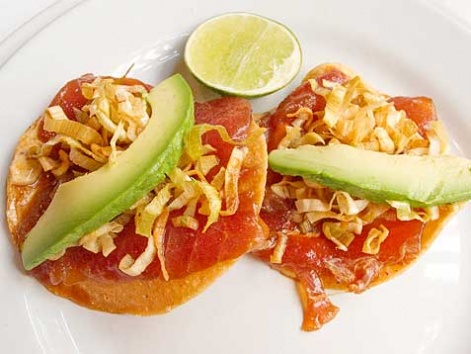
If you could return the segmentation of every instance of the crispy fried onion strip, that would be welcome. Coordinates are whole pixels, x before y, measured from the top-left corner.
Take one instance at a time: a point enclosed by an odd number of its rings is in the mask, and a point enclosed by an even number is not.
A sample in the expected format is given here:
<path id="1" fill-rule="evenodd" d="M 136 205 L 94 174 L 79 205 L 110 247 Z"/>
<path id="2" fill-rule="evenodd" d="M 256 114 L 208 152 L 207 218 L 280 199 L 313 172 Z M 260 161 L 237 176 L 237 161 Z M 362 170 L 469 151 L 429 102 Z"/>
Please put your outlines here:
<path id="1" fill-rule="evenodd" d="M 95 254 L 100 253 L 105 257 L 106 257 L 117 248 L 114 242 L 114 240 L 128 222 L 133 218 L 133 211 L 127 211 L 117 217 L 113 220 L 101 226 L 92 232 L 84 236 L 78 241 L 78 245 Z"/>
<path id="2" fill-rule="evenodd" d="M 40 119 L 41 123 L 40 128 L 54 135 L 44 144 L 36 137 L 32 138 L 32 148 L 28 150 L 25 158 L 26 164 L 18 164 L 17 167 L 26 171 L 16 175 L 27 176 L 17 183 L 32 184 L 36 180 L 32 177 L 38 175 L 41 171 L 38 166 L 45 172 L 52 172 L 57 178 L 70 172 L 77 175 L 98 169 L 109 161 L 113 162 L 119 152 L 126 149 L 144 128 L 149 118 L 149 110 L 146 99 L 147 91 L 142 85 L 127 86 L 118 84 L 114 79 L 97 77 L 92 83 L 83 83 L 82 88 L 82 95 L 90 101 L 81 110 L 74 109 L 75 116 L 73 120 L 68 117 L 60 106 L 48 107 Z M 34 174 L 30 171 L 34 168 Z"/>
<path id="3" fill-rule="evenodd" d="M 171 171 L 164 182 L 158 186 L 147 196 L 147 200 L 139 204 L 136 208 L 135 221 L 137 234 L 150 238 L 154 237 L 156 253 L 151 252 L 153 246 L 149 244 L 147 249 L 142 253 L 145 261 L 157 255 L 160 262 L 164 279 L 168 280 L 168 272 L 165 265 L 164 237 L 166 224 L 169 220 L 174 227 L 182 227 L 197 231 L 201 226 L 203 234 L 222 216 L 233 215 L 237 210 L 239 204 L 238 189 L 239 180 L 247 148 L 229 139 L 224 127 L 218 126 L 214 130 L 208 124 L 201 127 L 197 125 L 189 133 L 193 143 L 186 145 L 184 153 L 178 167 Z M 195 132 L 202 135 L 211 130 L 217 131 L 224 141 L 234 143 L 233 150 L 226 166 L 220 166 L 216 173 L 209 173 L 220 164 L 212 146 L 200 144 L 201 136 L 197 139 Z M 128 268 L 132 266 L 130 257 L 126 256 L 120 263 L 120 268 L 127 274 L 133 276 L 141 274 L 150 263 L 136 259 L 138 270 L 129 271 Z M 204 225 L 200 225 L 201 216 L 207 217 Z M 193 148 L 200 151 L 198 154 L 194 154 Z M 226 209 L 222 210 L 224 204 Z"/>

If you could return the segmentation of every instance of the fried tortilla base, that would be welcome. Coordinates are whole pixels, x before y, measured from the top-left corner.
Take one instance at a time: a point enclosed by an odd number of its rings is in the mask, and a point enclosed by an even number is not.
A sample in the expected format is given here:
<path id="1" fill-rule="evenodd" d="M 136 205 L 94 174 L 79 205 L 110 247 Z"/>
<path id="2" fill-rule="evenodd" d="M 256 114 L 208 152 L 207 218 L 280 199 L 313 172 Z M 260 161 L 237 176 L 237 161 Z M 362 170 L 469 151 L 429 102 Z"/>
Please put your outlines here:
<path id="1" fill-rule="evenodd" d="M 140 316 L 166 313 L 189 300 L 202 292 L 230 267 L 236 260 L 232 260 L 219 263 L 203 271 L 192 273 L 183 278 L 166 281 L 162 279 L 146 280 L 134 280 L 129 282 L 101 283 L 90 279 L 71 285 L 42 283 L 48 290 L 56 295 L 66 298 L 80 305 L 92 309 L 112 313 L 142 315 Z"/>
<path id="2" fill-rule="evenodd" d="M 46 282 L 41 282 L 50 292 L 70 300 L 82 306 L 92 309 L 112 313 L 123 313 L 139 315 L 149 315 L 167 312 L 202 292 L 230 267 L 237 260 L 228 260 L 217 264 L 205 270 L 190 274 L 183 278 L 166 281 L 162 279 L 148 280 L 132 280 L 124 282 L 104 283 L 92 279 L 88 279 L 71 285 L 63 285 L 67 282 L 56 285 Z M 22 136 L 15 151 L 7 180 L 7 203 L 6 207 L 7 221 L 13 243 L 20 250 L 20 244 L 19 225 L 27 218 L 28 204 L 35 194 L 40 192 L 35 184 L 23 186 L 14 184 L 14 173 L 29 149 L 42 143 L 36 138 L 39 125 L 39 118 Z M 260 210 L 263 199 L 266 180 L 267 158 L 266 142 L 257 125 L 252 121 L 249 130 L 249 134 L 253 133 L 258 134 L 257 139 L 248 139 L 248 152 L 244 161 L 244 167 L 254 172 L 246 175 L 239 180 L 239 188 L 241 192 L 248 190 L 252 191 L 253 201 Z"/>

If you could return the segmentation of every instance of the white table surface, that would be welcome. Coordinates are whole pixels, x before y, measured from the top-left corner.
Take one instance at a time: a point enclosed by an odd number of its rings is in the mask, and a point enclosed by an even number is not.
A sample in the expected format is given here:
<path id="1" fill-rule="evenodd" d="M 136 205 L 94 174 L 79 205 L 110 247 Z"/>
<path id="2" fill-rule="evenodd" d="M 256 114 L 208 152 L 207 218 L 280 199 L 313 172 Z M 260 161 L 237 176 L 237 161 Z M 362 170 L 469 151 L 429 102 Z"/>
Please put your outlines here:
<path id="1" fill-rule="evenodd" d="M 45 10 L 50 6 L 62 0 L 0 0 L 0 44 L 4 41 L 25 23 Z M 417 0 L 435 3 L 437 7 L 443 9 L 443 12 L 458 19 L 471 31 L 471 0 Z M 127 0 L 115 0 L 118 1 L 129 1 Z M 91 1 L 100 1 L 98 0 L 88 0 Z"/>

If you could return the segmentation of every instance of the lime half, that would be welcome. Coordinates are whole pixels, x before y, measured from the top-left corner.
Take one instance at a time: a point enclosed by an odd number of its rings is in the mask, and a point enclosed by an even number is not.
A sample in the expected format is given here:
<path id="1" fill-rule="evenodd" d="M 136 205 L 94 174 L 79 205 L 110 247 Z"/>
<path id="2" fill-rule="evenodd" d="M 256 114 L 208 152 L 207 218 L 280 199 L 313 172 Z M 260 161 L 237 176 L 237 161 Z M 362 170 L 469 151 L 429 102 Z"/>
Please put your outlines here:
<path id="1" fill-rule="evenodd" d="M 209 87 L 226 94 L 247 97 L 259 97 L 276 91 L 287 85 L 298 73 L 301 65 L 302 55 L 299 43 L 294 34 L 285 26 L 267 18 L 252 14 L 244 13 L 228 13 L 208 20 L 195 29 L 188 40 L 185 49 L 185 61 L 189 69 L 198 80 Z"/>

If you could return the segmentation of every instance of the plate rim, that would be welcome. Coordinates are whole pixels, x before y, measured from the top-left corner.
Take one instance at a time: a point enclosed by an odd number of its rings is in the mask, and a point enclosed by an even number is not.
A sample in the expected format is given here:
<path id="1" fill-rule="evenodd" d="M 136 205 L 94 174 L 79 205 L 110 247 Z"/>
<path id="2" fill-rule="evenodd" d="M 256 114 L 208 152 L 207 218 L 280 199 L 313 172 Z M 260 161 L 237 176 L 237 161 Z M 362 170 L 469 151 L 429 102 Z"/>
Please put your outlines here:
<path id="1" fill-rule="evenodd" d="M 7 35 L 0 43 L 0 71 L 5 66 L 12 57 L 14 57 L 17 52 L 44 29 L 59 18 L 65 15 L 73 9 L 90 0 L 58 0 L 45 8 L 24 22 Z"/>
<path id="2" fill-rule="evenodd" d="M 4 65 L 18 53 L 21 49 L 24 46 L 36 36 L 42 32 L 42 30 L 63 16 L 66 16 L 69 11 L 70 11 L 77 6 L 89 1 L 87 0 L 59 0 L 59 1 L 42 11 L 38 16 L 38 23 L 32 19 L 23 24 L 23 25 L 11 34 L 5 40 L 0 43 L 0 71 L 2 70 Z M 12 38 L 16 41 L 22 40 L 22 42 L 18 44 L 15 50 L 2 62 L 2 52 L 4 49 L 4 45 L 7 40 Z M 440 16 L 446 19 L 447 25 L 458 27 L 461 32 L 463 29 L 457 21 L 456 23 L 456 18 L 446 18 L 449 16 L 440 10 Z M 27 31 L 30 31 L 29 26 L 34 29 L 34 33 L 30 33 L 30 36 L 26 35 L 22 28 L 26 28 Z M 59 4 L 65 7 L 52 8 Z M 471 37 L 471 32 L 466 32 L 470 39 Z M 426 6 L 430 4 L 421 4 L 421 6 Z M 60 13 L 55 13 L 61 9 L 62 9 Z M 66 4 L 71 7 L 65 8 Z M 420 0 L 416 3 L 423 3 Z M 55 16 L 51 17 L 54 12 Z M 18 39 L 14 38 L 18 35 Z"/>

